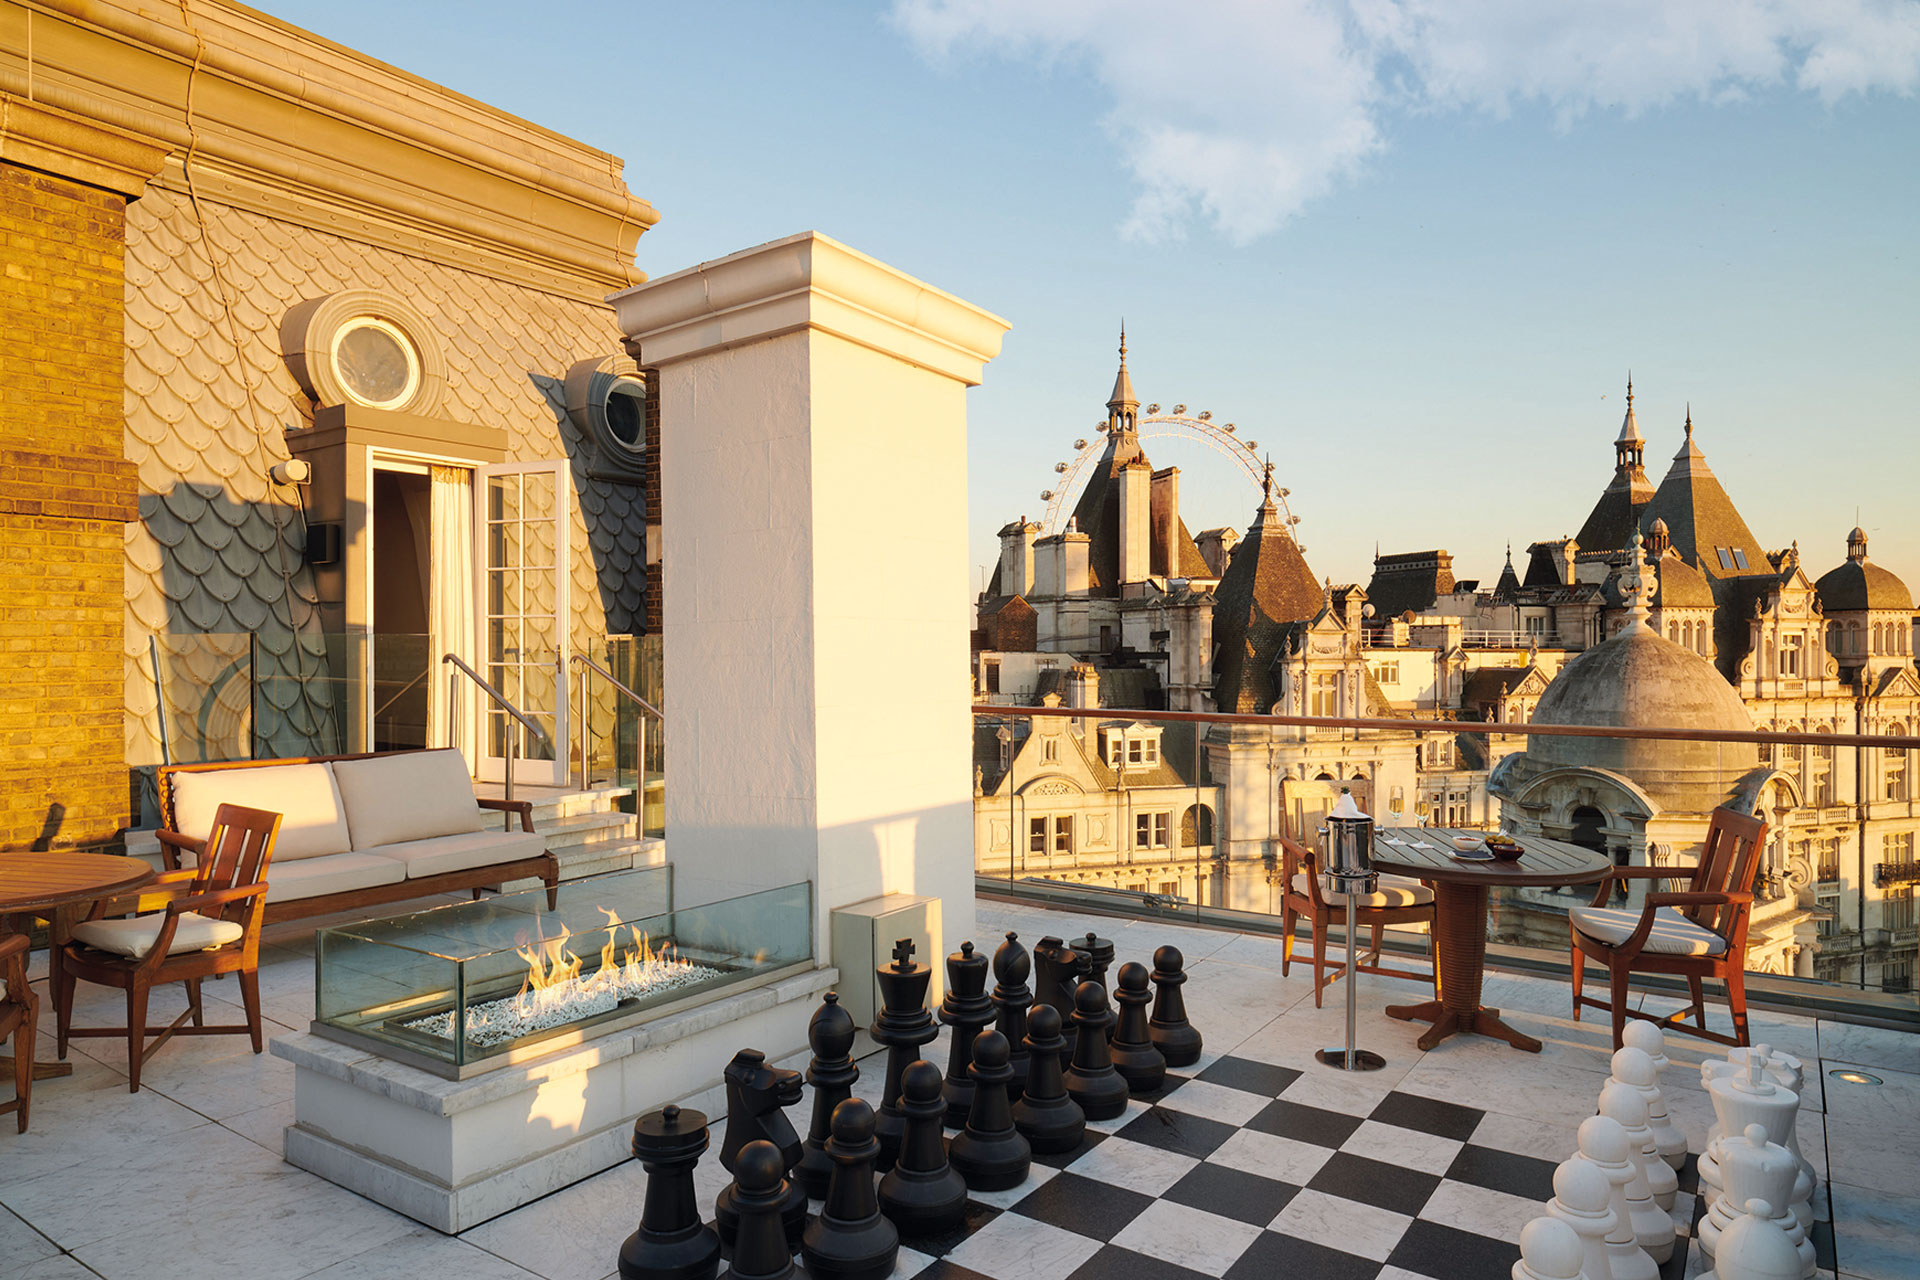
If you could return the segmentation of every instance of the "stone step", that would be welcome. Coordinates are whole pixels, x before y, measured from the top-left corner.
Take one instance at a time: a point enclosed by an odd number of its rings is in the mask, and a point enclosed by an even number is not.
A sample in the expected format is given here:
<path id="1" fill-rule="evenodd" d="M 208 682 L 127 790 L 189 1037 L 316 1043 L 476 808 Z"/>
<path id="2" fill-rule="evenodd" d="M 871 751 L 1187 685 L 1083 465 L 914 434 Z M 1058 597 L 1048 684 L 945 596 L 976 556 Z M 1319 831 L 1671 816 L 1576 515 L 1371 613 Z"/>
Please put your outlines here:
<path id="1" fill-rule="evenodd" d="M 601 812 L 570 816 L 542 824 L 536 816 L 535 832 L 541 836 L 549 850 L 558 854 L 564 849 L 574 848 L 595 840 L 609 837 L 634 838 L 639 835 L 636 816 L 617 812 Z"/>

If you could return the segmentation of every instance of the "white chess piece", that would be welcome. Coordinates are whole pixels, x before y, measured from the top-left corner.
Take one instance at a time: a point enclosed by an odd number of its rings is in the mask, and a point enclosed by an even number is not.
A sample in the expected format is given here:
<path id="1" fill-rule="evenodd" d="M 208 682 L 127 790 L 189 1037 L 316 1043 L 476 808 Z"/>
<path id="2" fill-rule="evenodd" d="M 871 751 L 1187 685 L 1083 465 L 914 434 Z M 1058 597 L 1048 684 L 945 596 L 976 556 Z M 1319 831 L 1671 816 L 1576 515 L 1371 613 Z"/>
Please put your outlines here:
<path id="1" fill-rule="evenodd" d="M 1623 1030 L 1623 1047 L 1635 1049 L 1646 1057 L 1651 1073 L 1644 1084 L 1638 1084 L 1649 1111 L 1649 1127 L 1652 1131 L 1659 1156 L 1669 1167 L 1677 1171 L 1683 1165 L 1687 1151 L 1687 1140 L 1671 1119 L 1660 1080 L 1669 1062 L 1664 1052 L 1664 1036 L 1658 1027 L 1650 1022 L 1634 1020 Z M 1615 1053 L 1616 1077 L 1619 1057 Z"/>
<path id="2" fill-rule="evenodd" d="M 1552 1217 L 1540 1217 L 1532 1220 L 1522 1230 L 1519 1243 L 1522 1258 L 1511 1267 L 1511 1280 L 1583 1280 L 1582 1260 L 1583 1252 L 1579 1238 L 1567 1225 Z"/>
<path id="3" fill-rule="evenodd" d="M 1730 1134 L 1741 1135 L 1749 1124 L 1759 1123 L 1767 1130 L 1768 1140 L 1787 1147 L 1797 1118 L 1800 1096 L 1774 1081 L 1766 1058 L 1756 1052 L 1747 1056 L 1744 1074 L 1715 1076 L 1706 1083 L 1721 1131 L 1698 1160 L 1700 1191 L 1710 1209 L 1724 1187 L 1719 1155 Z M 1812 1230 L 1812 1180 L 1803 1169 L 1798 1169 L 1789 1207 L 1805 1232 Z"/>
<path id="4" fill-rule="evenodd" d="M 1631 1223 L 1637 1242 L 1656 1263 L 1664 1263 L 1672 1256 L 1676 1231 L 1671 1216 L 1656 1204 L 1646 1176 L 1649 1162 L 1671 1178 L 1673 1171 L 1651 1153 L 1651 1137 L 1646 1126 L 1646 1109 L 1637 1092 L 1629 1086 L 1610 1083 L 1601 1090 L 1599 1114 L 1619 1124 L 1627 1141 L 1627 1161 L 1631 1175 L 1625 1190 Z"/>
<path id="5" fill-rule="evenodd" d="M 1659 1280 L 1659 1266 L 1638 1243 L 1627 1199 L 1627 1188 L 1636 1175 L 1629 1158 L 1627 1135 L 1617 1121 L 1605 1116 L 1593 1116 L 1582 1122 L 1577 1135 L 1579 1158 L 1594 1165 L 1609 1182 L 1609 1205 L 1613 1222 L 1605 1240 L 1612 1280 Z"/>
<path id="6" fill-rule="evenodd" d="M 1764 1127 L 1755 1123 L 1739 1138 L 1722 1145 L 1720 1156 L 1726 1189 L 1701 1221 L 1697 1233 L 1699 1246 L 1709 1258 L 1716 1256 L 1720 1239 L 1740 1215 L 1733 1206 L 1759 1201 L 1784 1206 L 1774 1217 L 1799 1256 L 1803 1280 L 1809 1280 L 1816 1272 L 1816 1256 L 1812 1243 L 1787 1205 L 1795 1182 L 1797 1163 L 1787 1148 L 1768 1140 Z"/>
<path id="7" fill-rule="evenodd" d="M 1659 1156 L 1657 1139 L 1651 1128 L 1651 1109 L 1647 1102 L 1653 1070 L 1650 1061 L 1641 1050 L 1624 1047 L 1613 1055 L 1613 1072 L 1610 1082 L 1603 1087 L 1601 1109 L 1604 1113 L 1606 1092 L 1613 1089 L 1629 1091 L 1642 1102 L 1638 1114 L 1647 1114 L 1648 1122 L 1637 1127 L 1629 1126 L 1629 1139 L 1644 1156 L 1643 1171 L 1655 1203 L 1664 1211 L 1671 1212 L 1675 1202 L 1678 1188 L 1676 1171 Z"/>
<path id="8" fill-rule="evenodd" d="M 1748 1202 L 1743 1213 L 1722 1233 L 1714 1270 L 1703 1274 L 1699 1280 L 1797 1280 L 1801 1275 L 1801 1261 L 1798 1253 L 1778 1224 L 1778 1219 L 1768 1202 L 1756 1198 Z"/>
<path id="9" fill-rule="evenodd" d="M 1798 1096 L 1804 1096 L 1805 1074 L 1804 1064 L 1797 1057 L 1773 1050 L 1770 1045 L 1761 1044 L 1746 1048 L 1737 1048 L 1730 1051 L 1725 1060 L 1710 1060 L 1702 1064 L 1703 1087 L 1713 1078 L 1743 1074 L 1750 1058 L 1758 1057 L 1765 1065 L 1767 1077 L 1777 1085 L 1792 1091 Z M 1784 1144 L 1794 1155 L 1807 1179 L 1810 1190 L 1818 1186 L 1818 1173 L 1797 1142 L 1797 1122 L 1787 1134 Z M 1720 1127 L 1717 1123 L 1708 1131 L 1707 1140 L 1709 1144 L 1720 1135 Z"/>
<path id="10" fill-rule="evenodd" d="M 1554 1196 L 1547 1206 L 1547 1214 L 1567 1224 L 1580 1240 L 1583 1251 L 1582 1269 L 1587 1280 L 1614 1280 L 1608 1256 L 1607 1237 L 1615 1222 L 1611 1204 L 1611 1189 L 1605 1174 L 1595 1164 L 1576 1155 L 1557 1166 L 1553 1178 Z"/>

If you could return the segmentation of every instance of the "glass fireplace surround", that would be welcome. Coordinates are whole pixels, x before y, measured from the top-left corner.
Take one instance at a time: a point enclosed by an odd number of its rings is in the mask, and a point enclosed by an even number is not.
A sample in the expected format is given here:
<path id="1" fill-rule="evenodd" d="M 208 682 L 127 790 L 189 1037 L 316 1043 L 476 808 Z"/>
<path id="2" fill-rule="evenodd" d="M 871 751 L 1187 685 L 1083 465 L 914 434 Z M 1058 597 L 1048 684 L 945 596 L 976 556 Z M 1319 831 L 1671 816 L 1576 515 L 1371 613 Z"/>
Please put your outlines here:
<path id="1" fill-rule="evenodd" d="M 316 1016 L 313 1031 L 454 1078 L 548 1053 L 620 1024 L 636 1022 L 727 989 L 749 987 L 811 960 L 811 885 L 801 883 L 692 907 L 673 908 L 670 866 L 561 884 L 553 907 L 541 888 L 317 931 L 316 938 Z"/>

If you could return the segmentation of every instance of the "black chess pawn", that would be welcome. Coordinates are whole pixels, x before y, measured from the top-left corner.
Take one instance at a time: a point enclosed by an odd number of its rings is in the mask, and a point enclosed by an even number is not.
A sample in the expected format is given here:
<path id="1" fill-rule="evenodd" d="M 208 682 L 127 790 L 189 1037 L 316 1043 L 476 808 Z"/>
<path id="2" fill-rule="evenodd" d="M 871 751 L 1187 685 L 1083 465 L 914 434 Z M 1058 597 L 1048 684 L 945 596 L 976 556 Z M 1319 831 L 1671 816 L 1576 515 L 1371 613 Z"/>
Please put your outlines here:
<path id="1" fill-rule="evenodd" d="M 785 1280 L 796 1275 L 792 1249 L 785 1234 L 782 1207 L 791 1187 L 783 1172 L 783 1157 L 771 1141 L 755 1140 L 746 1144 L 736 1158 L 735 1172 L 737 1191 L 738 1232 L 732 1247 L 731 1264 L 723 1280 Z"/>
<path id="2" fill-rule="evenodd" d="M 940 1072 L 932 1063 L 922 1061 L 909 1065 L 902 1077 L 902 1106 L 907 1118 L 907 1130 L 894 1168 L 881 1179 L 877 1195 L 882 1212 L 907 1237 L 934 1235 L 955 1228 L 964 1220 L 968 1187 L 959 1173 L 951 1167 L 941 1126 L 945 1110 Z"/>
<path id="3" fill-rule="evenodd" d="M 892 962 L 876 969 L 883 1007 L 869 1032 L 876 1043 L 889 1048 L 882 1102 L 877 1114 L 876 1132 L 880 1147 L 877 1169 L 884 1171 L 892 1167 L 904 1134 L 906 1117 L 900 1107 L 901 1076 L 907 1066 L 921 1058 L 921 1048 L 938 1037 L 938 1028 L 925 1004 L 932 974 L 931 967 L 910 960 L 915 947 L 910 939 L 900 939 L 895 945 Z"/>
<path id="4" fill-rule="evenodd" d="M 720 1152 L 722 1167 L 733 1174 L 739 1153 L 750 1141 L 765 1140 L 774 1144 L 784 1162 L 783 1171 L 795 1168 L 804 1154 L 803 1145 L 783 1109 L 801 1101 L 803 1080 L 796 1070 L 769 1067 L 762 1051 L 748 1049 L 739 1051 L 723 1073 L 729 1106 L 728 1121 Z M 787 1183 L 783 1218 L 789 1238 L 796 1246 L 807 1221 L 806 1189 L 795 1181 Z M 715 1207 L 716 1225 L 722 1242 L 731 1249 L 739 1222 L 734 1201 L 738 1188 L 731 1183 L 717 1197 Z"/>
<path id="5" fill-rule="evenodd" d="M 839 1005 L 837 993 L 829 991 L 808 1025 L 808 1039 L 813 1056 L 805 1078 L 814 1090 L 810 1126 L 795 1174 L 809 1198 L 824 1199 L 832 1165 L 826 1154 L 832 1109 L 850 1096 L 860 1071 L 850 1056 L 857 1029 L 850 1015 Z"/>
<path id="6" fill-rule="evenodd" d="M 1088 958 L 1064 944 L 1061 939 L 1049 936 L 1039 941 L 1032 953 L 1036 976 L 1035 987 L 1036 999 L 1053 1007 L 1059 1014 L 1067 1052 L 1071 1052 L 1075 1030 L 1071 1022 L 1074 1005 L 1074 992 L 1081 981 L 1085 980 Z"/>
<path id="7" fill-rule="evenodd" d="M 898 1253 L 897 1228 L 881 1213 L 875 1191 L 874 1166 L 880 1148 L 875 1136 L 875 1113 L 863 1099 L 851 1098 L 837 1105 L 832 1117 L 828 1153 L 834 1166 L 823 1210 L 807 1227 L 800 1247 L 808 1274 L 818 1280 L 882 1280 L 893 1273 Z"/>
<path id="8" fill-rule="evenodd" d="M 1035 997 L 1026 983 L 1032 970 L 1031 959 L 1025 947 L 1018 942 L 1016 933 L 1010 931 L 993 956 L 994 989 L 991 999 L 997 1011 L 995 1029 L 1008 1039 L 1010 1047 L 1010 1066 L 1015 1075 L 1008 1088 L 1010 1100 L 1017 1101 L 1023 1094 L 1029 1068 L 1028 1048 L 1026 1042 L 1028 1011 Z"/>
<path id="9" fill-rule="evenodd" d="M 952 1140 L 949 1159 L 973 1191 L 998 1191 L 1016 1187 L 1026 1179 L 1031 1163 L 1031 1147 L 1014 1125 L 1005 1087 L 1011 1076 L 1008 1042 L 996 1031 L 987 1031 L 975 1039 L 972 1073 L 976 1091 L 965 1130 Z"/>
<path id="10" fill-rule="evenodd" d="M 972 1045 L 976 1036 L 994 1022 L 995 1009 L 985 991 L 988 968 L 987 956 L 975 954 L 974 943 L 965 941 L 960 950 L 947 958 L 947 991 L 939 1012 L 939 1020 L 951 1028 L 949 1062 L 944 1084 L 945 1126 L 957 1128 L 964 1126 L 973 1095 L 973 1086 L 967 1069 L 972 1060 Z"/>
<path id="11" fill-rule="evenodd" d="M 1105 990 L 1112 990 L 1107 977 L 1115 956 L 1115 945 L 1110 939 L 1101 938 L 1090 930 L 1083 938 L 1075 940 L 1071 945 L 1072 949 L 1087 960 L 1081 980 L 1095 982 Z"/>
<path id="12" fill-rule="evenodd" d="M 1015 1125 L 1035 1153 L 1054 1154 L 1076 1150 L 1082 1143 L 1085 1130 L 1085 1115 L 1066 1091 L 1063 1072 L 1064 1041 L 1060 1034 L 1060 1015 L 1048 1004 L 1035 1004 L 1029 1012 L 1027 1042 L 1030 1067 L 1025 1093 L 1010 1109 Z"/>
<path id="13" fill-rule="evenodd" d="M 713 1228 L 702 1223 L 692 1171 L 710 1143 L 706 1116 L 698 1111 L 672 1105 L 644 1114 L 635 1124 L 631 1148 L 649 1176 L 638 1230 L 621 1245 L 617 1267 L 622 1280 L 713 1280 L 721 1257 L 721 1241 Z"/>
<path id="14" fill-rule="evenodd" d="M 1164 1084 L 1167 1065 L 1164 1056 L 1151 1042 L 1148 1009 L 1152 996 L 1149 990 L 1149 973 L 1145 966 L 1130 961 L 1119 968 L 1115 999 L 1120 1007 L 1109 1044 L 1110 1060 L 1133 1094 L 1152 1093 Z"/>
<path id="15" fill-rule="evenodd" d="M 1156 989 L 1156 998 L 1149 1027 L 1151 1041 L 1160 1051 L 1169 1067 L 1189 1066 L 1197 1061 L 1202 1051 L 1202 1035 L 1188 1021 L 1181 986 L 1188 980 L 1183 970 L 1184 957 L 1176 946 L 1164 945 L 1156 950 L 1153 957 L 1154 967 L 1151 977 Z"/>
<path id="16" fill-rule="evenodd" d="M 1072 1061 L 1065 1074 L 1066 1090 L 1090 1121 L 1111 1119 L 1124 1113 L 1130 1093 L 1127 1083 L 1113 1068 L 1106 1033 L 1113 1020 L 1105 992 L 1099 985 L 1089 981 L 1077 988 L 1074 1018 L 1078 1031 L 1072 1054 Z"/>

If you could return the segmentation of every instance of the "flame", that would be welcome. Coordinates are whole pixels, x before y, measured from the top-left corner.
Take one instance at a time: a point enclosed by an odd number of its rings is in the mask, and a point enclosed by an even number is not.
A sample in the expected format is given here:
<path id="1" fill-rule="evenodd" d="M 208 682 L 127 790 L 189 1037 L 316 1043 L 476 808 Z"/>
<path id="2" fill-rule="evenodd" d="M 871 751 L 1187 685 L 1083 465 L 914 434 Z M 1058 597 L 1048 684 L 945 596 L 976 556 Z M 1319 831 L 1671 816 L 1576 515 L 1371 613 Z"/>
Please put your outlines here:
<path id="1" fill-rule="evenodd" d="M 616 914 L 601 906 L 608 921 L 605 943 L 599 951 L 597 967 L 586 973 L 583 960 L 571 950 L 572 932 L 563 924 L 558 936 L 515 948 L 528 967 L 521 987 L 513 1002 L 514 1011 L 522 1017 L 536 1018 L 577 1005 L 584 1010 L 653 986 L 673 970 L 690 967 L 692 963 L 680 957 L 671 941 L 654 948 L 649 934 L 622 922 Z M 629 937 L 624 951 L 617 945 L 623 927 Z"/>

